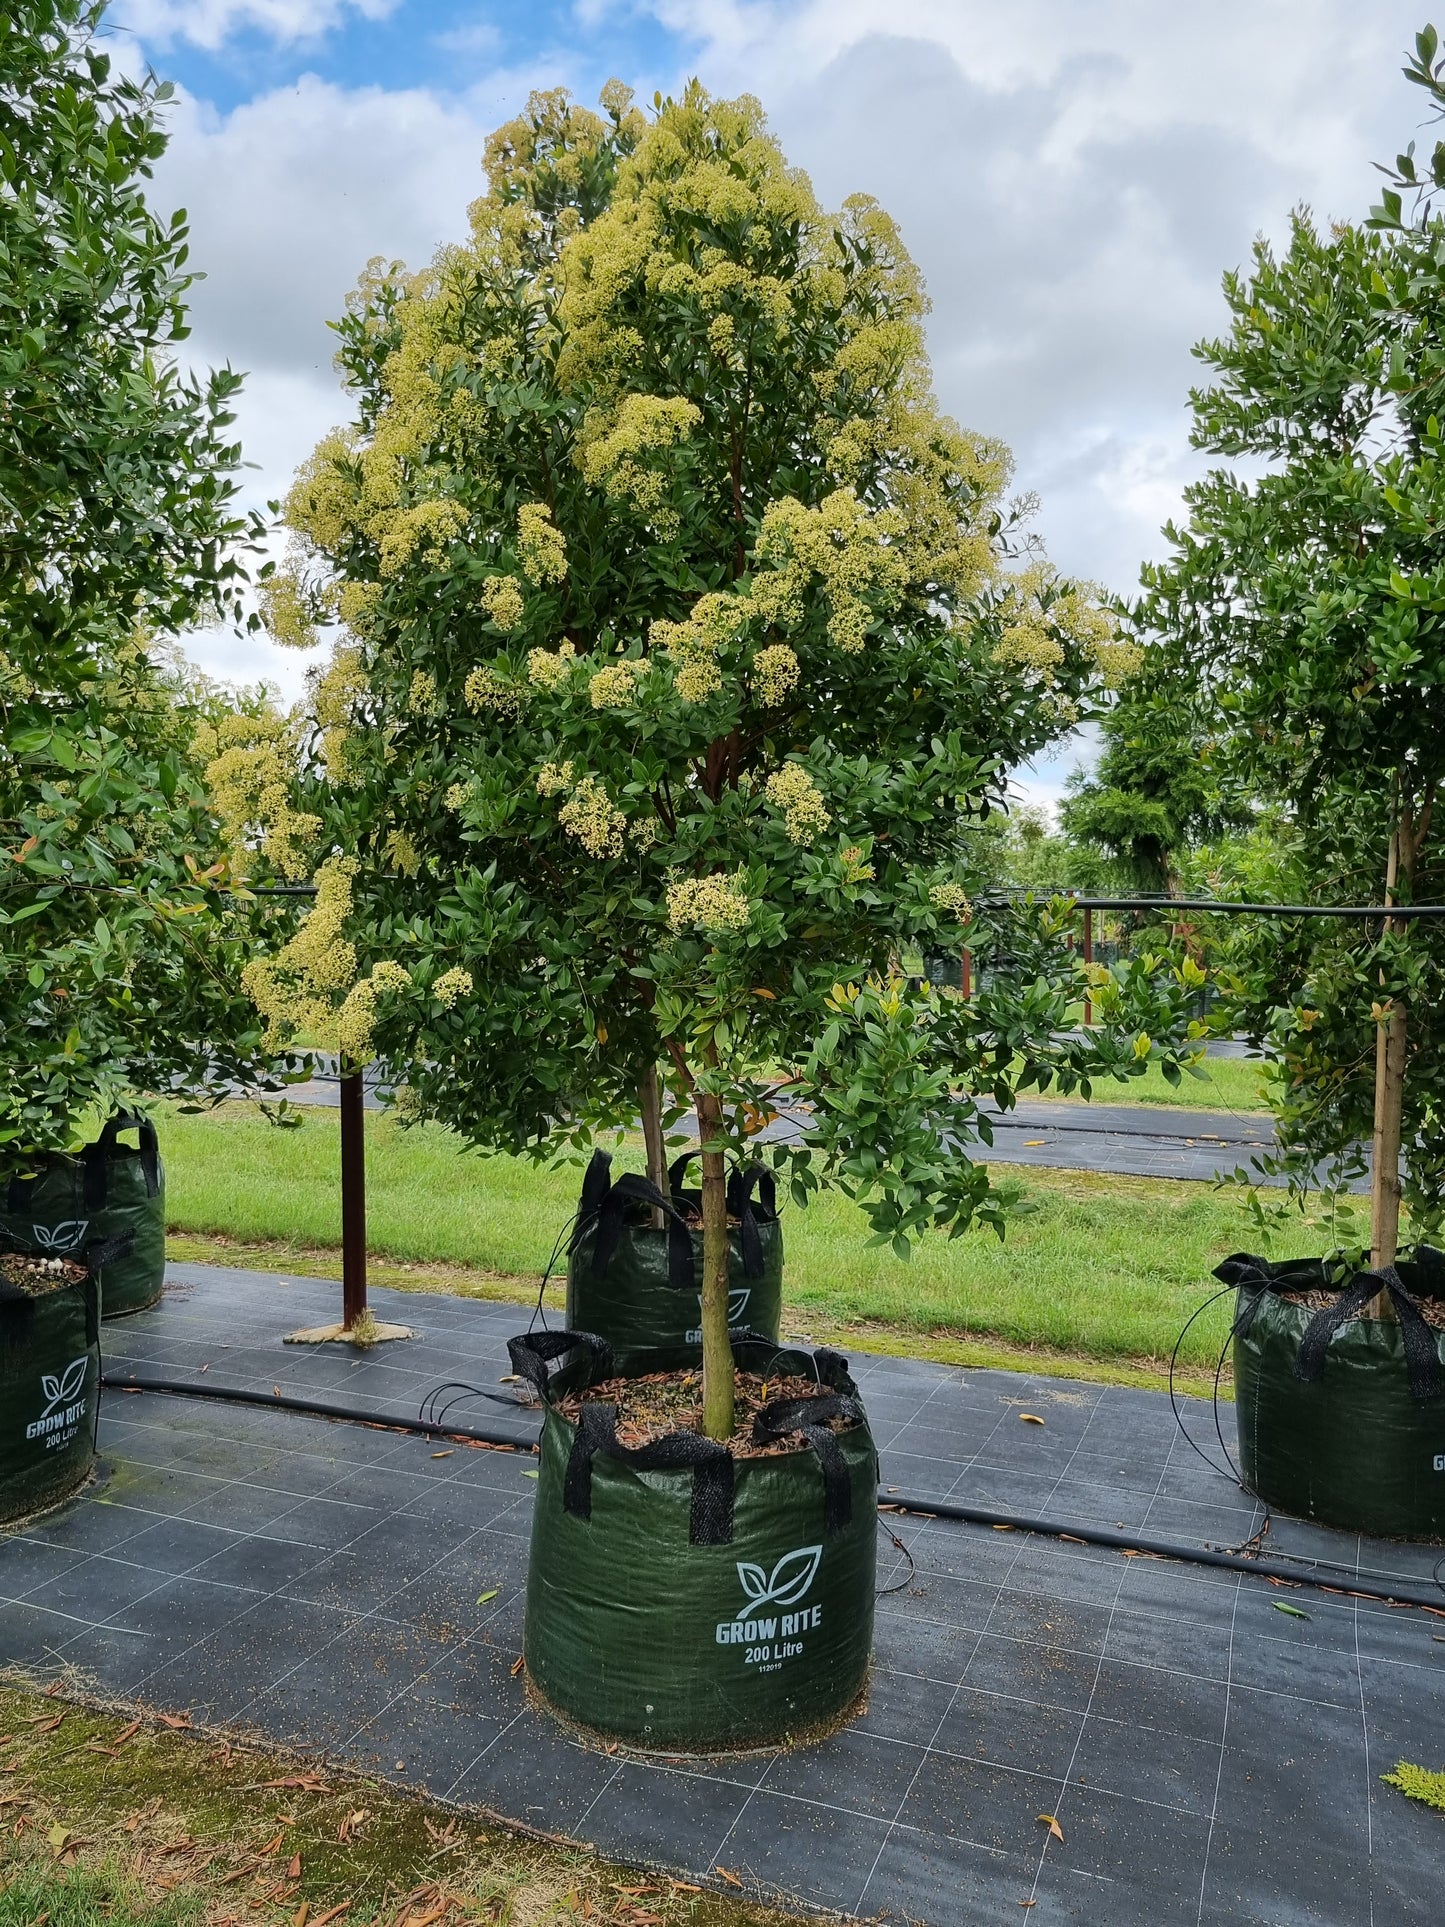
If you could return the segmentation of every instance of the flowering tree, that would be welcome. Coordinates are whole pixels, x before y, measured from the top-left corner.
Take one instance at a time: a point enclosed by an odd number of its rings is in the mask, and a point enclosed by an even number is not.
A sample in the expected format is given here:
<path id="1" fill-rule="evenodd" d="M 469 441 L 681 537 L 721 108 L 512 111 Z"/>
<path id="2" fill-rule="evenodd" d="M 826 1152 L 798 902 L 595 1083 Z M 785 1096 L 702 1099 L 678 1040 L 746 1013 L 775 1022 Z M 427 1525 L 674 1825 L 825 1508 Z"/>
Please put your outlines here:
<path id="1" fill-rule="evenodd" d="M 806 1136 L 771 1150 L 801 1199 L 826 1178 L 865 1202 L 877 1235 L 906 1253 L 910 1236 L 998 1214 L 984 1172 L 957 1148 L 977 1126 L 976 1096 L 1143 1064 L 1149 1035 L 1067 1035 L 1068 965 L 1057 943 L 1015 985 L 968 1005 L 902 979 L 903 951 L 958 942 L 969 915 L 967 826 L 1002 797 L 1005 770 L 1068 727 L 1085 692 L 1129 658 L 1097 602 L 1020 542 L 1005 450 L 942 416 L 929 387 L 919 278 L 887 216 L 863 197 L 828 215 L 768 134 L 755 101 L 715 102 L 694 85 L 647 123 L 614 82 L 597 117 L 549 94 L 493 137 L 469 239 L 417 276 L 372 264 L 338 329 L 356 419 L 317 448 L 286 503 L 299 550 L 268 591 L 273 630 L 305 641 L 321 619 L 344 625 L 312 706 L 313 748 L 290 809 L 321 820 L 317 910 L 287 950 L 256 960 L 248 980 L 277 1037 L 330 1014 L 352 1053 L 377 1050 L 410 1077 L 409 1103 L 485 1146 L 541 1147 L 634 1119 L 661 1063 L 668 1123 L 695 1109 L 703 1145 L 705 1428 L 731 1431 L 732 1381 L 727 1339 L 725 1168 L 787 1094 L 812 1120 Z M 1178 984 L 1152 1003 L 1132 984 L 1160 1036 L 1182 1030 Z"/>
<path id="2" fill-rule="evenodd" d="M 235 982 L 257 905 L 219 897 L 227 852 L 201 777 L 211 727 L 260 727 L 261 705 L 239 726 L 216 696 L 176 669 L 163 639 L 187 623 L 234 610 L 240 565 L 229 552 L 248 526 L 232 509 L 239 453 L 228 433 L 237 378 L 226 371 L 196 385 L 176 373 L 169 351 L 185 334 L 184 218 L 161 224 L 145 205 L 141 185 L 165 144 L 157 114 L 168 88 L 116 77 L 93 39 L 103 8 L 76 0 L 21 0 L 0 17 L 0 638 L 0 1175 L 70 1143 L 84 1113 L 114 1109 L 134 1093 L 238 1076 L 253 1058 L 263 1028 Z"/>

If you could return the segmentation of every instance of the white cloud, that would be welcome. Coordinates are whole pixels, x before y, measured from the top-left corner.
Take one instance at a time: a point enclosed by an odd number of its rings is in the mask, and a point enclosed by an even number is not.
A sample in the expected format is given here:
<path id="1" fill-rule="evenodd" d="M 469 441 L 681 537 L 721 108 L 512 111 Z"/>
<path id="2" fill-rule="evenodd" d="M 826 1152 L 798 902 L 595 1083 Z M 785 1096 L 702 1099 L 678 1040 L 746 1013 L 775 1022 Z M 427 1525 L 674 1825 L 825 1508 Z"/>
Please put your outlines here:
<path id="1" fill-rule="evenodd" d="M 111 24 L 133 31 L 155 46 L 164 47 L 183 40 L 208 51 L 216 51 L 236 31 L 253 27 L 281 43 L 313 39 L 340 26 L 350 13 L 372 20 L 383 19 L 396 9 L 402 0 L 126 0 Z"/>
<path id="2" fill-rule="evenodd" d="M 963 422 L 1007 439 L 1018 456 L 1018 484 L 1041 494 L 1040 528 L 1063 566 L 1127 592 L 1201 460 L 1188 448 L 1188 386 L 1200 375 L 1190 345 L 1222 325 L 1221 270 L 1244 261 L 1256 231 L 1281 232 L 1291 205 L 1307 200 L 1324 216 L 1363 213 L 1376 189 L 1370 162 L 1405 144 L 1421 109 L 1397 70 L 1419 20 L 1417 0 L 1224 0 L 1189 10 L 1150 0 L 900 0 L 651 0 L 651 11 L 701 50 L 686 62 L 716 92 L 756 91 L 792 159 L 809 170 L 825 202 L 871 191 L 897 216 L 933 294 L 930 340 L 941 399 Z M 319 431 L 342 414 L 326 327 L 367 258 L 378 253 L 418 264 L 462 229 L 487 129 L 519 108 L 530 86 L 568 82 L 588 98 L 596 88 L 581 51 L 556 51 L 524 71 L 495 71 L 468 94 L 340 88 L 310 77 L 224 115 L 183 101 L 157 195 L 191 208 L 195 261 L 210 274 L 195 297 L 196 356 L 250 369 L 240 424 L 248 454 L 261 464 L 255 499 L 279 492 Z M 278 34 L 316 31 L 343 18 L 339 0 L 134 0 L 130 13 L 192 37 L 265 16 Z M 636 0 L 586 0 L 586 21 L 598 27 L 636 13 Z"/>

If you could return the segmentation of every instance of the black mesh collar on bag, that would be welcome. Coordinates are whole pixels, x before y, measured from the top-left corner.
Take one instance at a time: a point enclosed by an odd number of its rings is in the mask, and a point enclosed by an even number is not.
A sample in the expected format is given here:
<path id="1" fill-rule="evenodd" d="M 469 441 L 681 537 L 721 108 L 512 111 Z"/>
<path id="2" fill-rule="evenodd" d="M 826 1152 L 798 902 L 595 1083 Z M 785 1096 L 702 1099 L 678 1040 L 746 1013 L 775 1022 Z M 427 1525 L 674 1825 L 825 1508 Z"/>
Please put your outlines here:
<path id="1" fill-rule="evenodd" d="M 1234 1325 L 1236 1333 L 1247 1333 L 1266 1295 L 1313 1290 L 1335 1291 L 1334 1302 L 1316 1313 L 1302 1334 L 1294 1374 L 1301 1382 L 1316 1383 L 1322 1380 L 1328 1348 L 1336 1333 L 1382 1291 L 1387 1293 L 1399 1325 L 1410 1393 L 1417 1401 L 1437 1397 L 1445 1391 L 1445 1378 L 1435 1333 L 1422 1317 L 1418 1304 L 1395 1265 L 1350 1274 L 1345 1267 L 1300 1261 L 1275 1265 L 1261 1257 L 1237 1253 L 1217 1267 L 1214 1274 L 1223 1284 L 1235 1286 L 1247 1298 Z M 1425 1295 L 1437 1296 L 1442 1264 L 1441 1254 L 1429 1247 L 1420 1247 L 1408 1268 L 1425 1287 Z"/>
<path id="2" fill-rule="evenodd" d="M 603 1400 L 583 1400 L 564 1479 L 563 1505 L 574 1516 L 590 1520 L 592 1508 L 592 1462 L 599 1450 L 637 1470 L 693 1471 L 688 1541 L 698 1546 L 732 1543 L 736 1464 L 730 1447 L 691 1432 L 677 1432 L 639 1448 L 622 1447 L 617 1437 L 617 1406 Z M 867 1423 L 842 1354 L 822 1350 L 806 1354 L 819 1379 L 816 1395 L 771 1401 L 754 1415 L 753 1441 L 760 1445 L 796 1433 L 815 1454 L 823 1480 L 825 1529 L 832 1533 L 851 1522 L 853 1509 L 852 1481 L 847 1462 L 828 1421 L 839 1417 L 859 1425 Z M 533 1333 L 508 1341 L 512 1369 L 534 1387 L 541 1400 L 553 1404 L 550 1365 L 573 1354 L 586 1361 L 589 1384 L 599 1382 L 614 1374 L 612 1347 L 590 1333 Z M 757 1345 L 773 1359 L 787 1350 L 756 1334 L 740 1331 L 730 1335 L 739 1351 Z"/>
<path id="3" fill-rule="evenodd" d="M 594 1279 L 603 1279 L 616 1252 L 628 1212 L 642 1206 L 662 1212 L 668 1233 L 668 1283 L 680 1291 L 698 1291 L 692 1231 L 685 1212 L 700 1209 L 700 1197 L 683 1189 L 687 1168 L 696 1152 L 688 1152 L 674 1162 L 669 1171 L 670 1198 L 666 1198 L 650 1180 L 638 1173 L 624 1173 L 612 1180 L 610 1153 L 595 1151 L 585 1173 L 576 1222 L 568 1250 L 575 1252 L 589 1229 L 594 1232 L 589 1269 Z M 777 1221 L 776 1190 L 773 1173 L 760 1164 L 731 1172 L 727 1189 L 727 1213 L 738 1221 L 743 1273 L 750 1279 L 762 1278 L 765 1268 L 760 1225 Z"/>

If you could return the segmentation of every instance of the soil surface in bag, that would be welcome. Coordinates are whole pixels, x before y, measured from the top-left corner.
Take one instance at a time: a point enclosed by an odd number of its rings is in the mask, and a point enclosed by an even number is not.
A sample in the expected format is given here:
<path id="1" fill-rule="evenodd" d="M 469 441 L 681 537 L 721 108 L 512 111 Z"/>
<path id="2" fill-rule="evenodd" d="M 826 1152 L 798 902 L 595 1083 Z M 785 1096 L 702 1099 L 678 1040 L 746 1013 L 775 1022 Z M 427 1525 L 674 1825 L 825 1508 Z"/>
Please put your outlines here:
<path id="1" fill-rule="evenodd" d="M 703 1419 L 701 1371 L 612 1378 L 558 1399 L 556 1409 L 574 1424 L 580 1420 L 583 1403 L 597 1401 L 612 1404 L 617 1410 L 616 1430 L 619 1444 L 633 1450 L 680 1431 L 702 1435 Z M 801 1449 L 806 1443 L 799 1431 L 757 1442 L 753 1438 L 754 1415 L 770 1401 L 812 1398 L 819 1390 L 816 1379 L 796 1375 L 768 1377 L 752 1373 L 735 1374 L 735 1424 L 727 1444 L 735 1458 L 775 1456 Z M 840 1417 L 824 1422 L 835 1435 L 851 1429 L 854 1421 Z"/>

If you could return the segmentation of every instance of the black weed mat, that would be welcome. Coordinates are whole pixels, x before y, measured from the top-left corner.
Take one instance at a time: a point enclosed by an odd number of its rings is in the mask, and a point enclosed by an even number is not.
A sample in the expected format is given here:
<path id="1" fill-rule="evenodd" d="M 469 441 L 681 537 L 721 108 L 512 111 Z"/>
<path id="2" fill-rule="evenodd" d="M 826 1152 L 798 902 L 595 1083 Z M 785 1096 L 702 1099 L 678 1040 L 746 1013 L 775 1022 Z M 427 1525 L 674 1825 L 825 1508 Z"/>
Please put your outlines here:
<path id="1" fill-rule="evenodd" d="M 701 1763 L 643 1760 L 582 1745 L 530 1708 L 517 1676 L 532 1470 L 529 1453 L 479 1449 L 270 1409 L 112 1393 L 101 1424 L 106 1477 L 77 1502 L 0 1541 L 0 1658 L 12 1665 L 315 1749 L 404 1784 L 716 1884 L 728 1875 L 814 1907 L 934 1923 L 1390 1923 L 1441 1920 L 1445 1817 L 1408 1803 L 1378 1778 L 1402 1758 L 1445 1766 L 1445 1618 L 1017 1532 L 884 1514 L 878 1644 L 868 1711 L 843 1734 L 805 1751 Z M 883 1451 L 885 1485 L 1076 1522 L 1117 1524 L 1196 1544 L 1242 1542 L 1257 1523 L 1248 1502 L 1180 1443 L 1161 1395 L 864 1357 L 853 1363 Z M 434 1383 L 460 1378 L 501 1395 L 516 1307 L 376 1292 L 378 1314 L 416 1325 L 419 1339 L 363 1355 L 280 1346 L 281 1333 L 334 1315 L 337 1286 L 181 1266 L 162 1306 L 105 1332 L 109 1369 L 326 1399 L 411 1418 Z M 1440 1554 L 1275 1524 L 1272 1544 L 1422 1585 Z M 536 1420 L 478 1400 L 453 1416 L 530 1440 Z M 1211 1432 L 1205 1407 L 1191 1408 L 1201 1441 Z"/>

